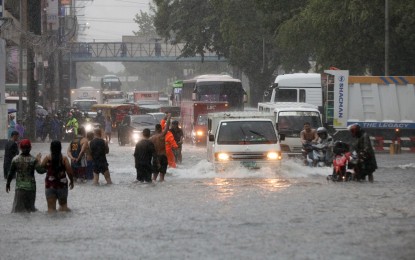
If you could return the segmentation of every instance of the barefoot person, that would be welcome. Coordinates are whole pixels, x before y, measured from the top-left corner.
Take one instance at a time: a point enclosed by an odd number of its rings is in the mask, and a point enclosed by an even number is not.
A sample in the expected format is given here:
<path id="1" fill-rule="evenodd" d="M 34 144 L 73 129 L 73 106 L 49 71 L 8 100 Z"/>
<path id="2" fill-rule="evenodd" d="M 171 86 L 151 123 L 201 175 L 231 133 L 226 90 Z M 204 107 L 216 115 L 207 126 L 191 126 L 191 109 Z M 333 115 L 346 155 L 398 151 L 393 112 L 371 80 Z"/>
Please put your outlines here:
<path id="1" fill-rule="evenodd" d="M 52 213 L 56 212 L 56 203 L 58 200 L 59 206 L 59 211 L 71 211 L 67 206 L 68 188 L 68 180 L 66 176 L 67 174 L 69 178 L 69 188 L 73 189 L 74 186 L 71 166 L 67 157 L 62 155 L 61 151 L 62 147 L 61 142 L 57 140 L 51 141 L 50 150 L 51 153 L 44 158 L 41 164 L 41 166 L 46 168 L 47 170 L 45 181 L 45 192 L 48 208 L 48 213 Z"/>
<path id="2" fill-rule="evenodd" d="M 150 129 L 146 128 L 142 131 L 143 139 L 138 142 L 135 147 L 134 157 L 135 159 L 135 165 L 137 176 L 137 181 L 141 182 L 152 183 L 152 169 L 158 165 L 156 152 L 154 144 L 149 140 L 150 136 Z"/>
<path id="3" fill-rule="evenodd" d="M 153 172 L 153 181 L 156 181 L 159 174 L 160 174 L 160 182 L 164 181 L 164 178 L 167 170 L 168 162 L 166 154 L 165 136 L 167 132 L 169 129 L 170 123 L 170 119 L 171 115 L 169 114 L 167 118 L 166 126 L 165 126 L 164 130 L 162 130 L 162 126 L 158 123 L 155 127 L 155 133 L 150 139 L 150 141 L 154 144 L 156 151 L 159 163 L 159 167 L 155 167 L 154 171 Z"/>
<path id="4" fill-rule="evenodd" d="M 99 174 L 102 173 L 106 180 L 107 184 L 112 184 L 106 156 L 109 152 L 108 142 L 102 139 L 101 134 L 101 130 L 97 128 L 94 132 L 94 139 L 90 141 L 90 144 L 89 144 L 93 161 L 93 168 L 94 178 L 93 183 L 98 186 L 99 182 Z"/>
<path id="5" fill-rule="evenodd" d="M 12 180 L 16 177 L 16 184 L 15 195 L 12 209 L 12 213 L 23 212 L 33 212 L 38 210 L 35 208 L 36 190 L 36 182 L 34 174 L 35 170 L 39 173 L 45 173 L 45 169 L 40 165 L 41 155 L 39 152 L 36 157 L 32 156 L 30 153 L 32 147 L 29 139 L 23 139 L 20 143 L 21 154 L 13 158 L 7 179 L 6 190 L 7 194 L 10 190 L 10 185 Z"/>

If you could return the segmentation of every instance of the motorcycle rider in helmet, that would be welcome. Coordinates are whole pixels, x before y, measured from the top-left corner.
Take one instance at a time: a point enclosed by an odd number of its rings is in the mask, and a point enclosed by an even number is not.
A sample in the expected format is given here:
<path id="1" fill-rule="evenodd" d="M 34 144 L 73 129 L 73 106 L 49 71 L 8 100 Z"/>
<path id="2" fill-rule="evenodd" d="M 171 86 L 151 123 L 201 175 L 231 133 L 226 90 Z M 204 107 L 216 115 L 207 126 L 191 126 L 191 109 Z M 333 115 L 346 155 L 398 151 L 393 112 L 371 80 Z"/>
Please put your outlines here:
<path id="1" fill-rule="evenodd" d="M 103 115 L 101 110 L 98 110 L 97 113 L 97 117 L 96 115 L 95 122 L 96 122 L 100 124 L 100 127 L 102 130 L 105 126 L 105 117 Z"/>
<path id="2" fill-rule="evenodd" d="M 353 124 L 348 127 L 348 131 L 349 130 L 354 140 L 350 147 L 355 151 L 358 157 L 357 170 L 357 175 L 355 176 L 357 180 L 365 180 L 366 176 L 368 176 L 368 180 L 373 183 L 373 173 L 377 168 L 377 164 L 374 151 L 368 134 L 357 124 Z"/>
<path id="3" fill-rule="evenodd" d="M 328 134 L 327 129 L 324 127 L 319 127 L 317 130 L 318 139 L 317 141 L 317 145 L 323 150 L 324 156 L 324 162 L 326 166 L 327 166 L 331 165 L 332 161 L 332 153 L 333 141 L 332 137 Z M 313 156 L 313 165 L 316 166 L 318 162 L 318 158 L 315 158 L 318 156 Z"/>

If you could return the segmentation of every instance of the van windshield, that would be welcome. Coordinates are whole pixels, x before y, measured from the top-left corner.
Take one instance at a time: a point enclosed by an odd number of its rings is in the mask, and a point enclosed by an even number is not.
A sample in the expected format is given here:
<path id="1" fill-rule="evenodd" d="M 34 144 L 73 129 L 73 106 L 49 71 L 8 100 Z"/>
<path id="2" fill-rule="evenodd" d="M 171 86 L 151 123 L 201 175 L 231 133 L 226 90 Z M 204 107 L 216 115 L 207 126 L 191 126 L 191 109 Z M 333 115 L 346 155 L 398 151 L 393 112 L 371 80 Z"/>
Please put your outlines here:
<path id="1" fill-rule="evenodd" d="M 283 111 L 278 114 L 278 132 L 286 135 L 286 137 L 299 137 L 299 133 L 303 130 L 304 123 L 309 122 L 312 128 L 316 129 L 321 126 L 321 121 L 320 116 L 318 112 L 310 111 Z"/>
<path id="2" fill-rule="evenodd" d="M 273 125 L 271 121 L 232 121 L 228 122 L 222 122 L 219 129 L 218 136 L 218 144 L 267 144 L 277 143 L 277 137 Z"/>

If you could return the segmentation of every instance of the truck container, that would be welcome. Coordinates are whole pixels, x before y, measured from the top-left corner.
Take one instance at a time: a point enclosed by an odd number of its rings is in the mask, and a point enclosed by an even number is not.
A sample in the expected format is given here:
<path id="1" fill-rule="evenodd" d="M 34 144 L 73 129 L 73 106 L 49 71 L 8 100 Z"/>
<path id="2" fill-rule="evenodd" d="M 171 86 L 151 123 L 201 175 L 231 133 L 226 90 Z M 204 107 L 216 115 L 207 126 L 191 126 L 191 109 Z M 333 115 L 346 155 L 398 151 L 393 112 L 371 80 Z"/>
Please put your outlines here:
<path id="1" fill-rule="evenodd" d="M 283 135 L 279 137 L 275 123 L 275 117 L 273 113 L 257 112 L 221 112 L 217 113 L 208 113 L 208 132 L 207 155 L 207 160 L 212 163 L 216 172 L 243 167 L 251 169 L 256 169 L 264 167 L 269 167 L 276 171 L 280 170 L 281 161 L 282 157 L 279 139 L 284 139 Z"/>
<path id="2" fill-rule="evenodd" d="M 207 114 L 215 112 L 227 111 L 229 107 L 227 102 L 220 102 L 186 101 L 182 101 L 180 109 L 180 124 L 184 134 L 186 141 L 190 141 L 194 144 L 206 144 L 207 136 Z"/>
<path id="3" fill-rule="evenodd" d="M 157 91 L 134 91 L 133 94 L 133 98 L 134 102 L 140 104 L 140 102 L 145 103 L 151 102 L 155 103 L 159 103 L 159 92 Z"/>
<path id="4" fill-rule="evenodd" d="M 376 137 L 380 140 L 391 140 L 394 142 L 401 142 L 402 139 L 411 140 L 415 139 L 415 115 L 414 111 L 415 97 L 415 76 L 349 76 L 348 70 L 326 70 L 323 76 L 323 97 L 325 101 L 325 109 L 326 113 L 325 118 L 326 123 L 337 131 L 345 130 L 350 124 L 358 124 L 363 128 L 372 136 Z M 409 143 L 404 146 L 415 146 Z"/>

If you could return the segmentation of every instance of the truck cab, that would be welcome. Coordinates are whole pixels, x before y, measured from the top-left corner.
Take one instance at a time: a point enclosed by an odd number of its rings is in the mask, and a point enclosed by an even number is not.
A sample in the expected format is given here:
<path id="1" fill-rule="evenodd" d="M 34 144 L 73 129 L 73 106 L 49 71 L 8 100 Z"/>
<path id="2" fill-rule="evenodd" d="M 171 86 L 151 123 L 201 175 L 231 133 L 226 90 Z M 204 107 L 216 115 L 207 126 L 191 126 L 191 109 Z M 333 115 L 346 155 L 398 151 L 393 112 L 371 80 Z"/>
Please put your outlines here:
<path id="1" fill-rule="evenodd" d="M 250 112 L 221 112 L 219 113 L 208 113 L 208 120 L 207 160 L 212 163 L 216 172 L 224 171 L 227 169 L 234 169 L 238 167 L 243 167 L 251 169 L 258 169 L 264 167 L 270 167 L 278 171 L 280 167 L 282 157 L 280 144 L 280 140 L 285 138 L 278 135 L 275 123 L 275 117 L 272 113 Z"/>
<path id="2" fill-rule="evenodd" d="M 264 95 L 266 98 L 271 94 L 269 101 L 270 103 L 283 102 L 289 102 L 306 103 L 314 105 L 318 107 L 322 111 L 323 104 L 322 93 L 322 85 L 321 74 L 315 73 L 294 73 L 292 74 L 286 74 L 277 76 L 274 82 L 264 93 Z"/>

